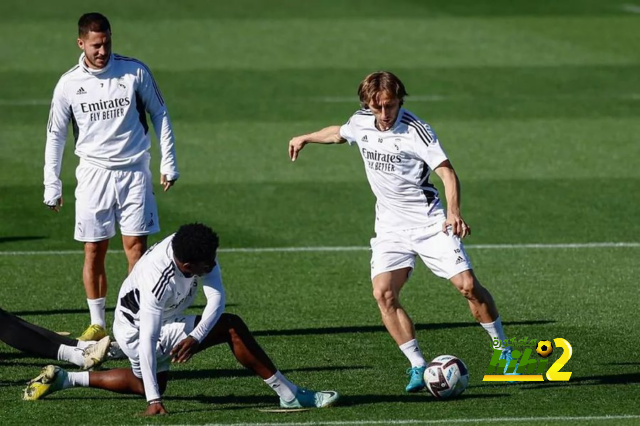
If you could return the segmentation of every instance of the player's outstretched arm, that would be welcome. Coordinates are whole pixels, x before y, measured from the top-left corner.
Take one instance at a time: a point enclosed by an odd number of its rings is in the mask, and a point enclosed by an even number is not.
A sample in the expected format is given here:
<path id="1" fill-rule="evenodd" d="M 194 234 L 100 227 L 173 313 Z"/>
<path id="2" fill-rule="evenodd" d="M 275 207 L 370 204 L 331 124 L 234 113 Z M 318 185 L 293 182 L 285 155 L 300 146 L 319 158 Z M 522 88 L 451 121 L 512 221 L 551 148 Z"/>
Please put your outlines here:
<path id="1" fill-rule="evenodd" d="M 450 227 L 453 234 L 463 238 L 471 233 L 471 229 L 461 216 L 460 209 L 460 183 L 456 173 L 449 160 L 445 160 L 434 170 L 443 182 L 445 190 L 445 194 L 447 205 L 447 218 L 443 226 L 443 232 L 448 233 L 447 227 Z"/>
<path id="2" fill-rule="evenodd" d="M 347 142 L 340 134 L 340 126 L 330 126 L 309 134 L 297 136 L 291 139 L 289 143 L 289 156 L 292 161 L 296 160 L 300 151 L 305 145 L 309 143 L 332 144 L 337 144 Z"/>

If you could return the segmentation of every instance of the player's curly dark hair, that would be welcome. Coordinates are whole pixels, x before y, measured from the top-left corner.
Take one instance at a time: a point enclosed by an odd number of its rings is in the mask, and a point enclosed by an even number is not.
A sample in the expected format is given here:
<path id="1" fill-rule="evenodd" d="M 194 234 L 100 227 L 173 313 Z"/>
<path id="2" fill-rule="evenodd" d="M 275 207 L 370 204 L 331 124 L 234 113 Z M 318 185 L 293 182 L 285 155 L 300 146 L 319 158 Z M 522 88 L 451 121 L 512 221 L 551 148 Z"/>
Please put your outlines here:
<path id="1" fill-rule="evenodd" d="M 201 223 L 189 223 L 181 226 L 173 237 L 172 246 L 175 258 L 183 263 L 191 263 L 208 262 L 215 258 L 216 251 L 219 245 L 219 239 L 217 234 L 209 227 Z"/>
<path id="2" fill-rule="evenodd" d="M 94 12 L 84 14 L 79 18 L 78 25 L 78 32 L 80 38 L 84 38 L 90 31 L 102 33 L 110 32 L 111 30 L 110 24 L 107 18 L 103 15 L 99 13 Z"/>

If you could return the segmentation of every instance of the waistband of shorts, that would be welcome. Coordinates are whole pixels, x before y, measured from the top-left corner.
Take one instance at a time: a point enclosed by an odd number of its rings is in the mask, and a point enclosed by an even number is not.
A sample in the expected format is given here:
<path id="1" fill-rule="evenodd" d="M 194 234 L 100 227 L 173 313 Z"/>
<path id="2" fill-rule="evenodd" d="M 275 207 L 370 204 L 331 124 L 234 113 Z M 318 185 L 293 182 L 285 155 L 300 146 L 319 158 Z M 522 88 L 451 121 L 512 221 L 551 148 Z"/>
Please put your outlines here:
<path id="1" fill-rule="evenodd" d="M 78 167 L 100 169 L 104 170 L 121 171 L 140 171 L 147 170 L 150 165 L 150 156 L 147 152 L 147 155 L 142 156 L 139 160 L 133 163 L 110 163 L 107 165 L 103 162 L 98 161 L 94 161 L 88 158 L 80 158 L 78 165 Z"/>
<path id="2" fill-rule="evenodd" d="M 388 234 L 410 234 L 427 230 L 431 232 L 435 230 L 440 231 L 443 223 L 446 221 L 446 217 L 439 217 L 437 220 L 430 224 L 422 226 L 408 228 L 388 229 L 376 230 L 376 236 Z"/>

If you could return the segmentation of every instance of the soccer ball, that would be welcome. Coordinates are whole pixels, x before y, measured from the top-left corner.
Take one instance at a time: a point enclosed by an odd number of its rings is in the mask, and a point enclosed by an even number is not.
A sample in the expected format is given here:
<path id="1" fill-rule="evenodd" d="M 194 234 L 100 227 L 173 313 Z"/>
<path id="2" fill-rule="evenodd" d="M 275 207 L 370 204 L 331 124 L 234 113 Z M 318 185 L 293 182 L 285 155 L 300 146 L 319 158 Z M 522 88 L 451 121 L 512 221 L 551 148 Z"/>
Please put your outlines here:
<path id="1" fill-rule="evenodd" d="M 550 341 L 539 341 L 537 345 L 536 351 L 541 357 L 546 358 L 551 355 L 552 351 L 553 353 L 553 348 Z"/>
<path id="2" fill-rule="evenodd" d="M 469 379 L 468 369 L 462 361 L 454 356 L 446 355 L 441 355 L 432 360 L 427 366 L 424 375 L 426 387 L 431 394 L 439 399 L 445 399 L 454 397 L 460 395 L 467 387 Z"/>

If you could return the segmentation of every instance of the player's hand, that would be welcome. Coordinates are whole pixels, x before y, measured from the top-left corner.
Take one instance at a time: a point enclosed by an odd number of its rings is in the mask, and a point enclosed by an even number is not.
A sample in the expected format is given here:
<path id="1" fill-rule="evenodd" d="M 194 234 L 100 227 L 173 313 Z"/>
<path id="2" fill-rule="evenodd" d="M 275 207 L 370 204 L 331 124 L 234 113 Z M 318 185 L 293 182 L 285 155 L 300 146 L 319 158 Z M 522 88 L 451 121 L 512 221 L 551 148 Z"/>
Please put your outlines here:
<path id="1" fill-rule="evenodd" d="M 288 149 L 290 160 L 294 161 L 297 159 L 299 151 L 301 151 L 304 146 L 308 143 L 305 138 L 305 136 L 299 136 L 291 139 L 289 143 L 289 149 Z"/>
<path id="2" fill-rule="evenodd" d="M 48 204 L 44 204 L 51 210 L 57 212 L 59 212 L 61 208 L 63 205 L 63 200 L 62 196 L 56 200 L 55 203 L 55 204 L 50 205 Z"/>
<path id="3" fill-rule="evenodd" d="M 462 239 L 463 238 L 471 234 L 471 229 L 467 223 L 463 220 L 461 216 L 453 214 L 448 213 L 446 221 L 443 224 L 443 232 L 448 235 L 450 231 L 454 235 L 455 235 Z"/>
<path id="4" fill-rule="evenodd" d="M 166 175 L 162 174 L 161 173 L 161 178 L 160 183 L 163 188 L 163 191 L 166 192 L 175 184 L 176 180 L 168 180 Z"/>
<path id="5" fill-rule="evenodd" d="M 168 412 L 163 405 L 162 402 L 158 403 L 149 404 L 146 410 L 142 413 L 142 417 L 143 416 L 168 415 L 169 413 Z"/>
<path id="6" fill-rule="evenodd" d="M 197 351 L 199 344 L 198 340 L 190 336 L 188 336 L 173 347 L 171 351 L 172 362 L 183 363 L 188 361 Z"/>

